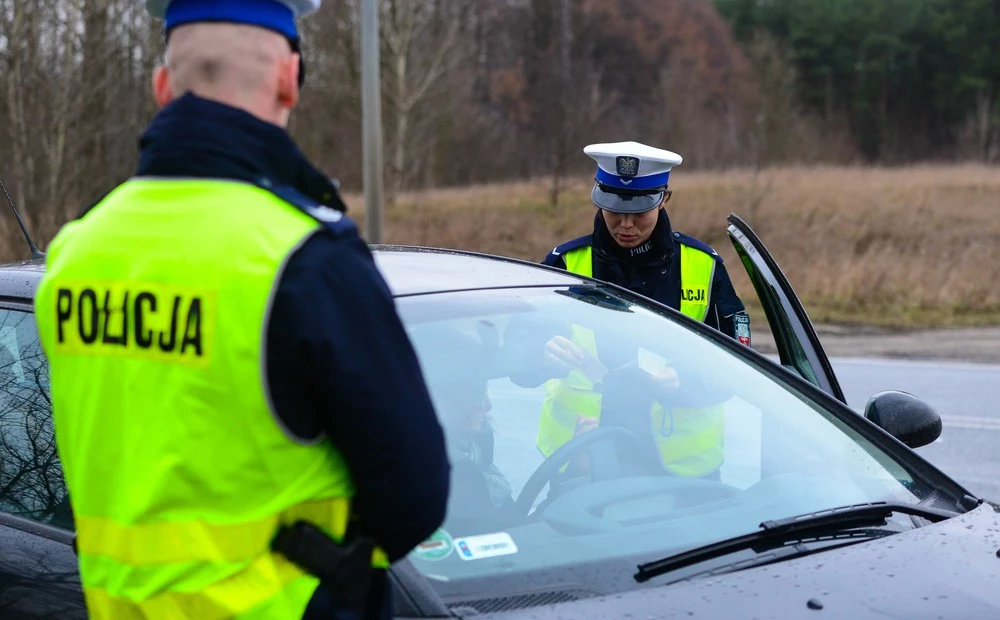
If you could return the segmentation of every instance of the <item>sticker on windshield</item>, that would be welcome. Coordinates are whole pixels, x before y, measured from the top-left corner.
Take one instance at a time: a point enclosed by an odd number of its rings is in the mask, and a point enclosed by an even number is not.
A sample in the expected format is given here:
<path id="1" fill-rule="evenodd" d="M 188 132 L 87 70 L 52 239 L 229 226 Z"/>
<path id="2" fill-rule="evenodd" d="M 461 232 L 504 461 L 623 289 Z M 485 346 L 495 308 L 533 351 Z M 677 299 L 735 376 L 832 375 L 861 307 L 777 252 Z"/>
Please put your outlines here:
<path id="1" fill-rule="evenodd" d="M 459 538 L 455 539 L 455 547 L 460 557 L 464 560 L 475 560 L 513 554 L 517 553 L 517 547 L 509 534 L 502 532 L 497 533 Z"/>
<path id="2" fill-rule="evenodd" d="M 442 560 L 451 555 L 453 551 L 454 541 L 447 531 L 439 529 L 426 540 L 415 547 L 412 554 L 417 558 L 427 561 L 437 561 Z"/>

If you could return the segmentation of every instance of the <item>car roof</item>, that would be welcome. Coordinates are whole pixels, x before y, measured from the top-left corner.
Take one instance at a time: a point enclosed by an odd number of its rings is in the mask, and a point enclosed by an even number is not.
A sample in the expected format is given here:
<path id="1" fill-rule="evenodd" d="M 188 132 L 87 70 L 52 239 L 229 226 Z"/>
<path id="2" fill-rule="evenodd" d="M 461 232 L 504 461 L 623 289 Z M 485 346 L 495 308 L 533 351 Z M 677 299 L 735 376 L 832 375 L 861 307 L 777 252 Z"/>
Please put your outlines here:
<path id="1" fill-rule="evenodd" d="M 395 296 L 402 296 L 452 291 L 498 288 L 569 286 L 583 284 L 583 280 L 565 271 L 521 260 L 467 251 L 419 246 L 393 245 L 374 245 L 372 249 L 378 266 Z"/>
<path id="2" fill-rule="evenodd" d="M 38 283 L 44 273 L 45 267 L 44 257 L 39 259 L 29 260 L 0 264 L 0 298 L 20 300 L 33 299 Z"/>
<path id="3" fill-rule="evenodd" d="M 517 259 L 454 249 L 385 244 L 371 246 L 377 265 L 395 297 L 453 291 L 499 288 L 570 286 L 583 284 L 583 280 L 564 271 Z M 33 298 L 36 287 L 45 269 L 44 258 L 0 264 L 0 298 Z"/>

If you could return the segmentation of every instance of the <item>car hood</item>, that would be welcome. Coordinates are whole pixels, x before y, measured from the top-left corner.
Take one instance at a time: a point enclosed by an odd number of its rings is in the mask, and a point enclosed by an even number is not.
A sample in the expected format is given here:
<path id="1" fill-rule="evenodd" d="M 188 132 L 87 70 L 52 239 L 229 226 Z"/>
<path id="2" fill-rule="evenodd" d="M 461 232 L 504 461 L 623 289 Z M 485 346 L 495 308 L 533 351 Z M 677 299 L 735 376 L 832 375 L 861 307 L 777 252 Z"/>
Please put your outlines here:
<path id="1" fill-rule="evenodd" d="M 672 618 L 856 618 L 900 619 L 1000 617 L 1000 509 L 986 502 L 968 513 L 915 530 L 809 556 L 719 576 L 701 578 L 621 594 L 488 615 L 475 615 L 476 619 L 511 620 L 515 618 L 545 620 L 626 617 L 649 619 Z"/>

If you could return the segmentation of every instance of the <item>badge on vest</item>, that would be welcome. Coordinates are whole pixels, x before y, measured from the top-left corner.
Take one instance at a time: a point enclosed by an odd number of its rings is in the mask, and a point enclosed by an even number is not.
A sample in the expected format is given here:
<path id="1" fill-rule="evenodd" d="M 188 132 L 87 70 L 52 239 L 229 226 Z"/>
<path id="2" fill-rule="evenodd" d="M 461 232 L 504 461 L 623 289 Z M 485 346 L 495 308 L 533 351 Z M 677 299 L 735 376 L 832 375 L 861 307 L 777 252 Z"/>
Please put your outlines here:
<path id="1" fill-rule="evenodd" d="M 212 292 L 157 283 L 117 282 L 65 283 L 58 288 L 56 299 L 56 350 L 71 354 L 152 358 L 169 362 L 206 365 L 210 362 L 215 319 L 215 296 Z"/>
<path id="2" fill-rule="evenodd" d="M 743 311 L 737 313 L 733 316 L 734 326 L 734 333 L 739 342 L 748 347 L 751 345 L 751 341 L 750 318 L 747 312 Z"/>
<path id="3" fill-rule="evenodd" d="M 703 303 L 707 301 L 707 287 L 681 287 L 681 299 L 686 302 Z"/>

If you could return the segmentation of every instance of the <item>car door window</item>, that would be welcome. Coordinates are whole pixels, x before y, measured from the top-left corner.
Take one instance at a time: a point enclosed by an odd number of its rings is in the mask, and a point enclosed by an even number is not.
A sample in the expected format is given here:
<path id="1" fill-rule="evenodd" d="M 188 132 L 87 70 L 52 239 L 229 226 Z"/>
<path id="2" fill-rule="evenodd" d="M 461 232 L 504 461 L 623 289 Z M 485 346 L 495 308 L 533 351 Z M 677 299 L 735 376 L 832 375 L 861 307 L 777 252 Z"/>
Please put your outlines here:
<path id="1" fill-rule="evenodd" d="M 846 403 L 842 389 L 808 315 L 784 274 L 761 241 L 747 223 L 734 214 L 729 217 L 728 233 L 753 285 L 766 316 L 781 363 L 835 398 Z"/>
<path id="2" fill-rule="evenodd" d="M 0 512 L 70 529 L 72 525 L 72 518 L 56 446 L 51 407 L 48 364 L 39 341 L 33 314 L 22 310 L 0 309 Z"/>

